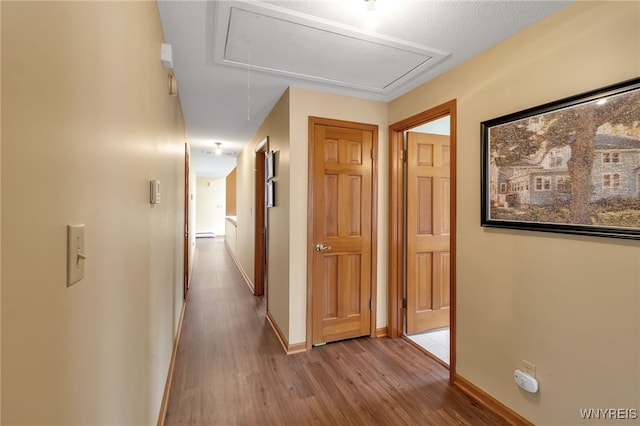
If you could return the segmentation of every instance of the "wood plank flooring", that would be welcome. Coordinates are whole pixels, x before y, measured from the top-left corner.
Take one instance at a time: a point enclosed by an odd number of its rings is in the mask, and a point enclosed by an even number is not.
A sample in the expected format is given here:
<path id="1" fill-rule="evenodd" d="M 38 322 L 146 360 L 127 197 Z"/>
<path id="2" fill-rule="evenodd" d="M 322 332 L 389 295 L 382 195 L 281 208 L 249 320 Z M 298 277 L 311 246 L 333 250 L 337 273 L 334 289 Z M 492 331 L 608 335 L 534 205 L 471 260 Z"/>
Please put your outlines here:
<path id="1" fill-rule="evenodd" d="M 462 425 L 489 425 L 502 424 L 497 417 L 476 405 L 459 391 L 447 385 L 448 370 L 402 339 L 379 339 L 363 338 L 333 343 L 299 354 L 287 356 L 265 318 L 264 300 L 253 296 L 225 247 L 223 239 L 198 239 L 195 263 L 164 425 Z"/>

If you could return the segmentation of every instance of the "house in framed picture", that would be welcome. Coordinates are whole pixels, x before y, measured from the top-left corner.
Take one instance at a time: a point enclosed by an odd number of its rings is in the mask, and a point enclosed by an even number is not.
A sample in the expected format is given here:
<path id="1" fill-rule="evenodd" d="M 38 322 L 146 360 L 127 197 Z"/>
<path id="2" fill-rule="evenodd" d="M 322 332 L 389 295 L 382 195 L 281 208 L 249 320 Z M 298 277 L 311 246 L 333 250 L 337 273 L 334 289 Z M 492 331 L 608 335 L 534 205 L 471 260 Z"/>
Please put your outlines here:
<path id="1" fill-rule="evenodd" d="M 526 209 L 537 206 L 561 205 L 569 202 L 571 195 L 571 183 L 568 165 L 571 155 L 571 144 L 555 147 L 535 156 L 529 161 L 503 167 L 496 167 L 495 177 L 497 177 L 498 191 L 492 202 L 501 207 Z M 610 198 L 632 198 L 640 196 L 640 139 L 602 134 L 597 134 L 594 139 L 594 159 L 591 172 L 590 201 L 594 202 Z"/>
<path id="2" fill-rule="evenodd" d="M 591 200 L 596 201 L 612 197 L 633 198 L 640 196 L 640 139 L 602 135 L 597 135 L 595 141 L 595 157 L 592 170 L 592 191 Z"/>

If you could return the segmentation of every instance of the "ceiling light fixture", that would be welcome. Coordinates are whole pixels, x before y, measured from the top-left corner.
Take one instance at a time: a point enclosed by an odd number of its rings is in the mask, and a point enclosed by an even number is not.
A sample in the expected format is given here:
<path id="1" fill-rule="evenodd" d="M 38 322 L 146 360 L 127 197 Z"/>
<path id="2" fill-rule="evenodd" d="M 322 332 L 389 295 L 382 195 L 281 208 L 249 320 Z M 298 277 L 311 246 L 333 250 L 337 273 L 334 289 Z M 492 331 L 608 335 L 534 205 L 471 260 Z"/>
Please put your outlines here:
<path id="1" fill-rule="evenodd" d="M 215 145 L 216 145 L 215 154 L 218 156 L 222 155 L 221 143 L 220 142 L 216 142 Z"/>
<path id="2" fill-rule="evenodd" d="M 366 5 L 365 13 L 363 18 L 365 26 L 369 28 L 373 28 L 377 25 L 378 19 L 375 3 L 376 0 L 364 0 Z"/>

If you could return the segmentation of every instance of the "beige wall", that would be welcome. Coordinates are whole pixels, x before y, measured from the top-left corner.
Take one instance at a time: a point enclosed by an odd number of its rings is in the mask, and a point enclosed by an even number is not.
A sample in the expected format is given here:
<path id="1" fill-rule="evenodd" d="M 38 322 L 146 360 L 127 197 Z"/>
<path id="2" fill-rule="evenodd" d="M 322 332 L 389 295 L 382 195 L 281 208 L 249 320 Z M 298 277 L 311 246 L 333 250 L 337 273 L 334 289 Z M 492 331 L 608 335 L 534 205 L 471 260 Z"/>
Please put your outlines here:
<path id="1" fill-rule="evenodd" d="M 297 88 L 291 88 L 291 175 L 297 177 L 291 181 L 291 190 L 290 254 L 289 258 L 290 274 L 290 325 L 289 342 L 294 343 L 306 342 L 306 335 L 307 243 L 307 216 L 306 211 L 308 180 L 308 117 L 313 116 L 373 124 L 379 126 L 378 139 L 378 224 L 377 292 L 378 296 L 377 327 L 384 327 L 387 323 L 386 297 L 387 279 L 387 246 L 386 239 L 387 231 L 386 214 L 388 202 L 388 162 L 384 153 L 388 152 L 388 111 L 386 103 L 366 100 Z"/>
<path id="2" fill-rule="evenodd" d="M 277 151 L 276 163 L 276 207 L 268 209 L 269 285 L 269 310 L 290 344 L 306 342 L 306 294 L 307 218 L 308 116 L 315 116 L 375 124 L 379 126 L 378 149 L 380 153 L 386 153 L 388 144 L 387 127 L 387 104 L 291 87 L 279 101 L 238 159 L 238 257 L 242 258 L 240 263 L 249 276 L 253 277 L 253 216 L 248 213 L 253 204 L 253 162 L 255 146 L 269 135 L 270 150 Z M 385 327 L 387 318 L 386 303 L 387 259 L 386 238 L 380 238 L 378 249 L 378 327 Z M 378 155 L 379 178 L 378 187 L 379 205 L 379 235 L 386 235 L 387 175 L 387 163 L 385 155 Z"/>
<path id="3" fill-rule="evenodd" d="M 236 216 L 236 196 L 237 198 L 236 168 L 235 168 L 226 176 L 225 181 L 226 206 L 225 211 L 226 216 Z"/>
<path id="4" fill-rule="evenodd" d="M 289 132 L 290 120 L 290 92 L 286 91 L 265 122 L 256 133 L 252 141 L 255 145 L 269 135 L 269 151 L 275 152 L 275 203 L 274 207 L 266 209 L 267 221 L 267 242 L 268 306 L 269 311 L 287 339 L 289 338 L 290 297 L 288 291 L 291 281 L 290 271 L 285 266 L 289 260 L 291 232 L 289 226 L 291 216 L 290 205 L 290 136 Z"/>
<path id="5" fill-rule="evenodd" d="M 255 177 L 254 173 L 255 165 L 255 161 L 254 144 L 249 143 L 241 153 L 237 156 L 237 225 L 236 242 L 237 250 L 235 254 L 237 262 L 243 270 L 246 276 L 250 278 L 253 284 L 254 270 L 254 240 L 255 220 L 254 211 Z"/>
<path id="6" fill-rule="evenodd" d="M 458 157 L 457 372 L 534 423 L 564 425 L 580 423 L 579 408 L 640 408 L 640 254 L 638 243 L 613 239 L 486 229 L 480 227 L 480 122 L 492 118 L 635 77 L 640 76 L 640 2 L 579 2 L 572 5 L 390 104 L 390 123 L 395 122 L 454 98 L 458 101 Z M 512 375 L 524 358 L 536 365 L 540 391 L 533 396 L 516 387 Z"/>
<path id="7" fill-rule="evenodd" d="M 168 96 L 167 73 L 160 64 L 159 51 L 163 37 L 156 2 L 2 2 L 2 11 L 2 260 L 2 424 L 104 424 L 137 425 L 156 423 L 182 300 L 182 225 L 185 131 L 179 100 Z M 71 287 L 66 288 L 66 224 L 86 224 L 86 278 Z M 149 205 L 149 180 L 162 181 L 162 204 Z"/>
<path id="8" fill-rule="evenodd" d="M 2 422 L 2 397 L 1 399 L 2 391 L 2 353 L 0 349 L 0 425 Z M 2 278 L 2 256 L 1 243 L 0 245 L 0 320 L 1 318 L 2 312 L 1 308 L 2 304 L 1 300 Z M 1 145 L 2 138 L 0 133 L 0 201 L 1 199 L 2 178 L 1 155 L 2 150 Z M 0 4 L 0 41 L 1 43 L 2 25 L 2 8 Z M 2 127 L 1 123 L 2 121 L 2 103 L 0 100 L 0 130 Z M 2 241 L 1 235 L 2 237 L 1 226 L 2 222 L 1 213 L 1 207 L 0 209 L 0 241 Z M 0 348 L 1 348 L 2 337 L 2 333 L 1 320 L 0 322 Z M 0 82 L 2 77 L 1 66 L 2 60 L 0 54 Z M 0 84 L 0 99 L 2 98 L 2 94 L 1 90 L 2 84 Z"/>
<path id="9" fill-rule="evenodd" d="M 254 278 L 254 267 L 255 191 L 255 149 L 268 135 L 269 139 L 269 151 L 276 151 L 276 188 L 276 206 L 266 210 L 268 224 L 267 239 L 267 256 L 269 312 L 287 338 L 289 331 L 289 290 L 290 275 L 287 267 L 289 255 L 289 185 L 290 166 L 289 119 L 290 109 L 289 90 L 287 90 L 256 132 L 247 146 L 239 156 L 237 170 L 237 206 L 238 222 L 237 257 L 249 277 Z"/>
<path id="10" fill-rule="evenodd" d="M 188 244 L 190 245 L 189 250 L 189 280 L 191 280 L 191 272 L 192 272 L 195 259 L 196 239 L 196 206 L 197 196 L 196 192 L 197 184 L 197 176 L 195 170 L 192 166 L 192 161 L 189 156 L 189 222 L 188 226 L 189 230 L 189 240 Z M 190 153 L 190 146 L 189 151 Z"/>

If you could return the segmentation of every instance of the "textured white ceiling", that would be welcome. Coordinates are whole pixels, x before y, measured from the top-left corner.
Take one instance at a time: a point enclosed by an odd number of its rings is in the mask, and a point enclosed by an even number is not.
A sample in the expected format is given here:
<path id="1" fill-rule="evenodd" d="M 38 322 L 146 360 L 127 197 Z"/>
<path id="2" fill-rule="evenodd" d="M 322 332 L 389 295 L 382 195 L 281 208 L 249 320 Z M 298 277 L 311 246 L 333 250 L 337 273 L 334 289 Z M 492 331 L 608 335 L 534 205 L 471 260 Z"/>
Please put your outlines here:
<path id="1" fill-rule="evenodd" d="M 451 54 L 447 58 L 403 84 L 386 91 L 365 91 L 345 85 L 325 84 L 317 80 L 304 81 L 294 76 L 268 73 L 261 70 L 215 63 L 216 30 L 216 1 L 175 1 L 157 0 L 166 40 L 173 48 L 174 72 L 178 80 L 179 93 L 197 172 L 202 175 L 223 176 L 233 167 L 233 158 L 213 159 L 202 154 L 202 149 L 221 141 L 226 151 L 240 151 L 289 85 L 293 85 L 383 101 L 389 101 L 414 88 L 527 27 L 570 3 L 569 1 L 438 1 L 416 0 L 377 0 L 378 23 L 374 30 L 366 30 L 363 20 L 365 0 L 314 0 L 249 2 L 296 15 L 304 19 L 342 27 L 348 30 L 397 39 Z M 274 63 L 272 55 L 267 55 L 270 67 L 284 66 L 308 69 L 313 58 L 300 56 L 293 62 L 289 54 L 285 59 L 286 65 Z M 255 36 L 260 31 L 236 37 Z M 216 161 L 225 165 L 207 163 Z M 326 57 L 331 57 L 331 52 L 326 52 Z"/>

